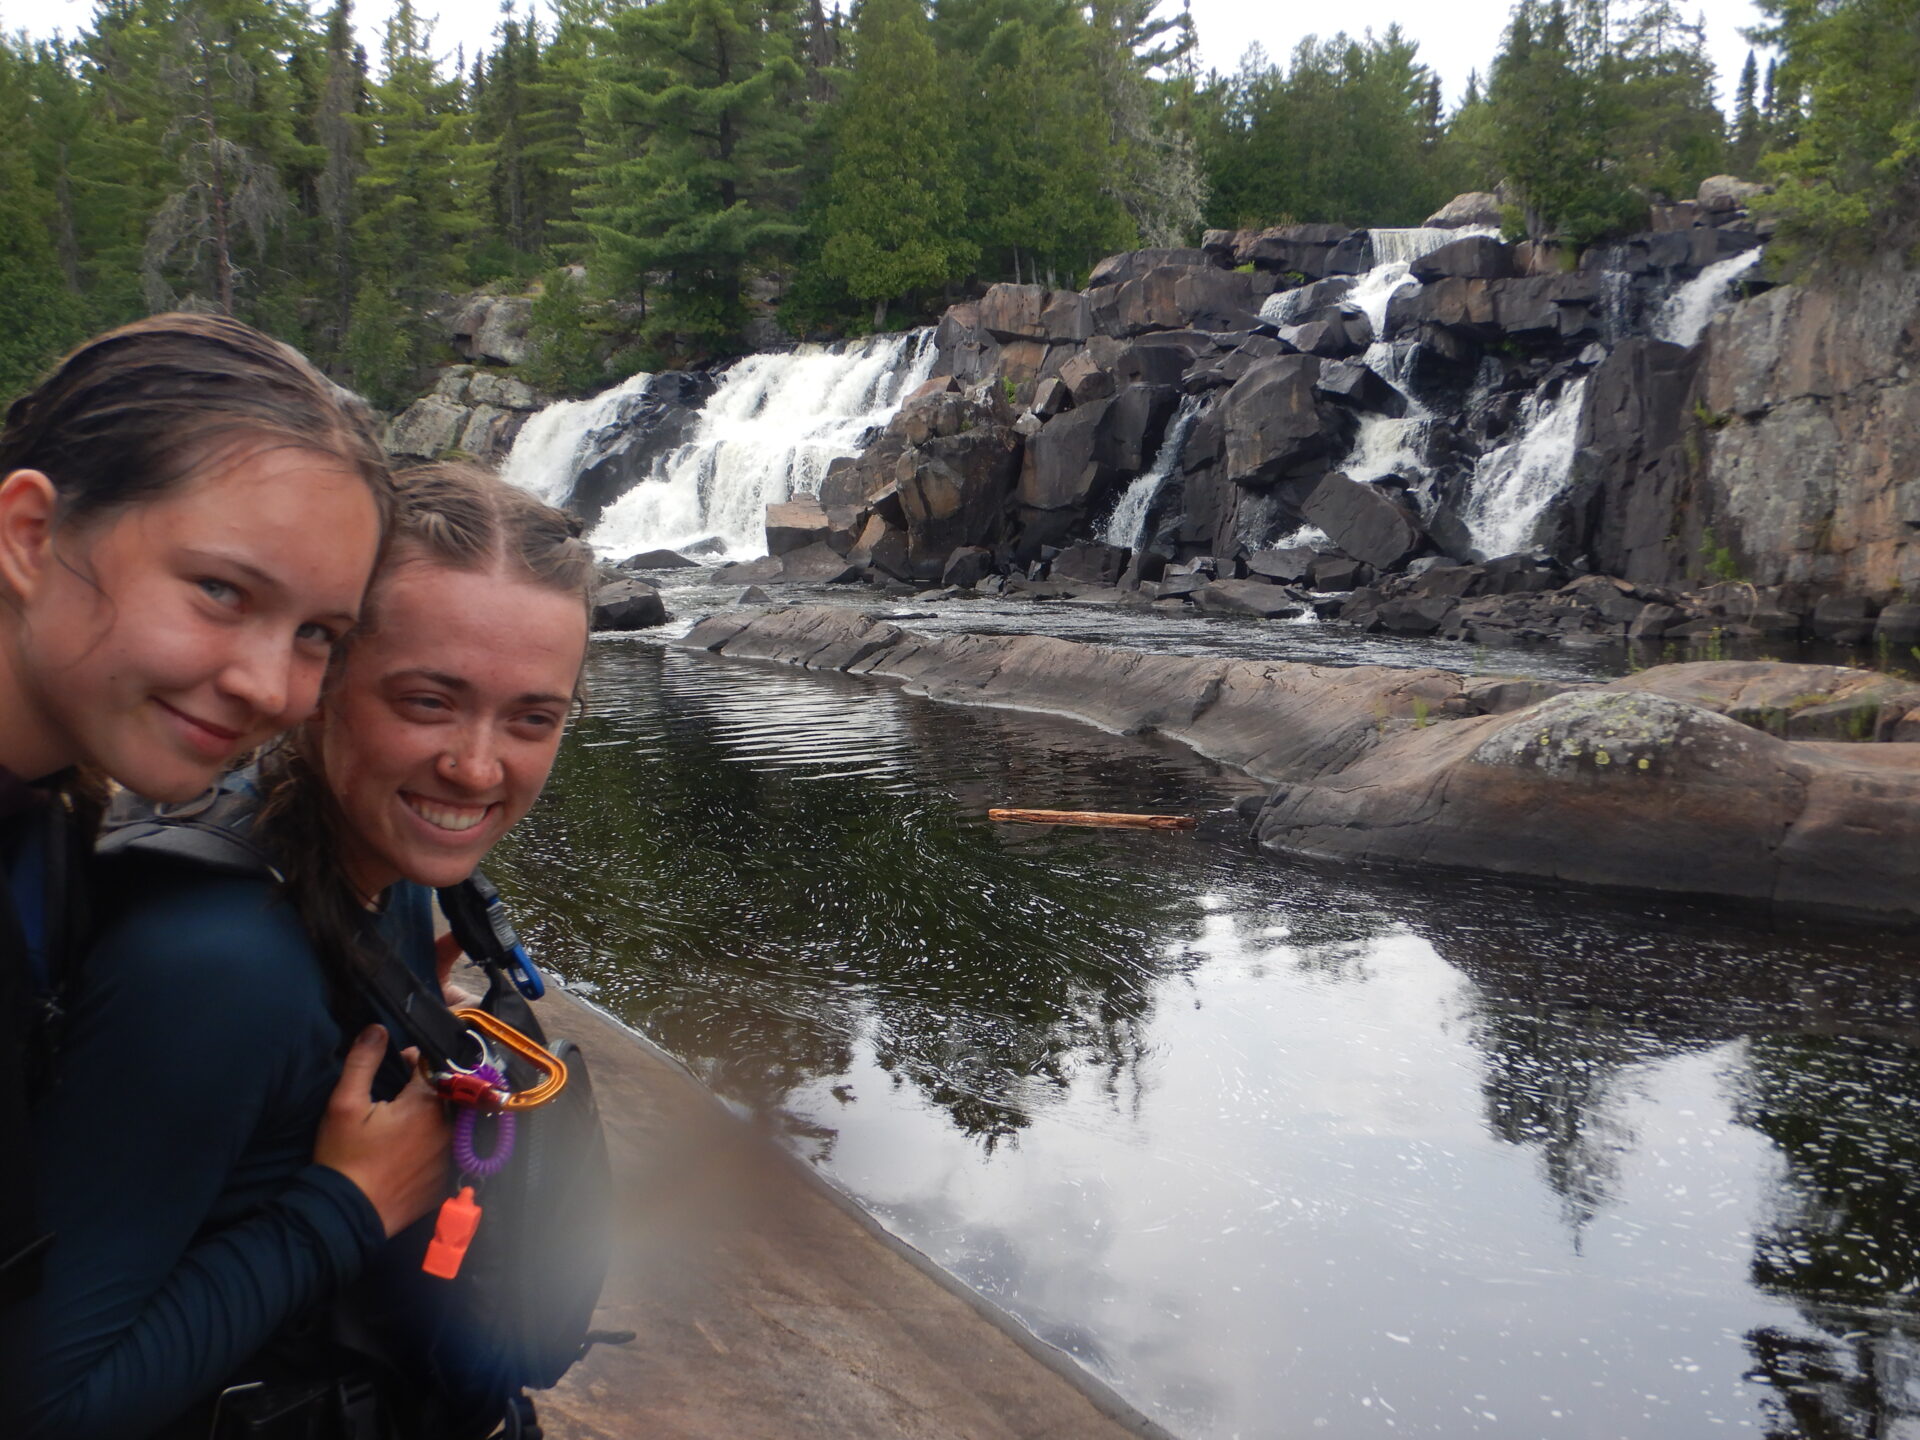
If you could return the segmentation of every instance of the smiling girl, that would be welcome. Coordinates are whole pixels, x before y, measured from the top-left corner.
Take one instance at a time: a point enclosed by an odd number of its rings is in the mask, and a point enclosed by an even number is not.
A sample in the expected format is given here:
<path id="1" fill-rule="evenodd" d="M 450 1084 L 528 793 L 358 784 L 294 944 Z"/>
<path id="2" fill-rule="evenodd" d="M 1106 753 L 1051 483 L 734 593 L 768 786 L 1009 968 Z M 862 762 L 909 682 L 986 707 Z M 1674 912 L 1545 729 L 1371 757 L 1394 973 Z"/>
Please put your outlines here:
<path id="1" fill-rule="evenodd" d="M 311 1076 L 273 1069 L 273 994 L 284 982 L 255 950 L 215 963 L 203 947 L 158 945 L 137 956 L 102 954 L 77 978 L 95 790 L 83 770 L 165 802 L 196 796 L 236 759 L 310 714 L 335 647 L 355 623 L 393 506 L 385 460 L 356 404 L 290 349 L 228 318 L 166 314 L 122 328 L 84 344 L 8 411 L 0 439 L 0 864 L 0 1141 L 11 1150 L 0 1221 L 0 1408 L 61 1388 L 64 1434 L 144 1434 L 146 1397 L 197 1365 L 224 1367 L 293 1310 L 351 1277 L 379 1241 L 433 1204 L 446 1159 L 445 1120 L 424 1083 L 376 1105 L 368 1087 L 384 1041 L 364 1035 L 342 1073 L 337 1044 Z M 298 1080 L 331 1106 L 325 1126 L 307 1125 L 292 1164 L 247 1216 L 194 1208 L 194 1161 L 245 1158 Z M 217 1133 L 182 1122 L 181 1093 L 165 1082 L 182 1055 L 201 1065 L 221 1122 Z M 132 1249 L 113 1238 L 184 1194 L 187 1207 Z M 103 1086 L 118 1098 L 97 1116 L 87 1106 Z M 95 894 L 109 910 L 130 898 L 104 885 Z M 142 1149 L 149 1136 L 175 1137 L 171 1151 Z"/>
<path id="2" fill-rule="evenodd" d="M 315 1234 L 274 1200 L 303 1175 L 309 1147 L 343 1112 L 326 1090 L 345 1015 L 360 1007 L 353 969 L 376 962 L 375 946 L 395 950 L 425 979 L 437 979 L 430 889 L 461 882 L 537 798 L 557 754 L 584 661 L 594 563 L 571 518 L 473 467 L 437 466 L 403 476 L 393 534 L 359 629 L 341 649 L 317 712 L 262 763 L 260 811 L 251 833 L 288 881 L 217 875 L 149 855 L 128 857 L 114 875 L 124 899 L 102 931 L 91 967 L 129 978 L 213 972 L 231 993 L 224 1040 L 187 1054 L 147 1036 L 166 1028 L 134 1003 L 114 1006 L 119 1022 L 98 1037 L 88 1081 L 61 1098 L 47 1168 L 70 1178 L 61 1202 L 90 1208 L 83 1228 L 93 1245 L 113 1252 L 77 1290 L 63 1286 L 38 1343 L 28 1435 L 208 1435 L 220 1391 L 247 1384 L 297 1392 L 352 1365 L 315 1328 L 327 1300 L 380 1241 L 427 1206 L 343 1233 Z M 197 1235 L 224 1236 L 262 1225 L 323 1255 L 336 1283 L 318 1288 L 286 1283 L 275 1268 L 250 1283 L 158 1303 Z M 109 1073 L 128 1048 L 181 1099 L 165 1124 L 126 1124 L 126 1098 Z M 170 1170 L 175 1181 L 130 1222 L 122 1187 Z M 102 1325 L 98 1306 L 130 1268 L 141 1280 Z M 105 1127 L 120 1180 L 103 1186 L 95 1168 Z M 412 1411 L 394 1433 L 430 1437 L 442 1429 Z M 212 1058 L 225 1051 L 250 1056 L 239 1071 Z M 435 1178 L 432 1201 L 446 1194 L 444 1169 Z"/>

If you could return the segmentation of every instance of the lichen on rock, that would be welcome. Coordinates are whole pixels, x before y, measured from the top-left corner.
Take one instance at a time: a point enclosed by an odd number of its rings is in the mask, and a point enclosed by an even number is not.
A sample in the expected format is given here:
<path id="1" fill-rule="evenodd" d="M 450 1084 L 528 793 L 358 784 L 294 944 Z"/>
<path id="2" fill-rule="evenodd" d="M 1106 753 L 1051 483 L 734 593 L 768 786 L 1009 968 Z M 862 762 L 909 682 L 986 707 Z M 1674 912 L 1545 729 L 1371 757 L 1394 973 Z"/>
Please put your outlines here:
<path id="1" fill-rule="evenodd" d="M 1745 743 L 1740 725 L 1703 707 L 1658 694 L 1599 691 L 1572 692 L 1549 699 L 1488 737 L 1473 751 L 1472 760 L 1485 765 L 1534 767 L 1552 772 L 1635 777 L 1672 773 L 1682 751 L 1694 752 L 1697 747 L 1719 750 Z M 1712 768 L 1717 762 L 1705 754 L 1689 753 L 1688 760 Z"/>

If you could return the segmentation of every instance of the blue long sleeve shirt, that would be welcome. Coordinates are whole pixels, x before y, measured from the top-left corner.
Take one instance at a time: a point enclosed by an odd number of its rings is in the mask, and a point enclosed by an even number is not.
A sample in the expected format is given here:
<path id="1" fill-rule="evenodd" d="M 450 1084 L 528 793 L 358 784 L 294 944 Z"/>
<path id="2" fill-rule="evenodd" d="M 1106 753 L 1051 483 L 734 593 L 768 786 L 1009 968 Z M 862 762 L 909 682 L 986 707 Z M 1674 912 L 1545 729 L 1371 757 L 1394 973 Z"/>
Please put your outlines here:
<path id="1" fill-rule="evenodd" d="M 376 1210 L 354 1184 L 310 1159 L 318 1125 L 339 1074 L 344 1041 L 320 963 L 294 913 L 268 881 L 225 877 L 149 860 L 114 873 L 115 911 L 88 958 L 81 1001 L 59 1060 L 59 1081 L 35 1117 L 42 1203 L 57 1233 L 40 1295 L 23 1308 L 27 1436 L 110 1440 L 147 1435 L 215 1391 L 279 1329 L 353 1280 L 385 1238 Z M 431 925 L 425 892 L 403 886 L 403 928 Z"/>

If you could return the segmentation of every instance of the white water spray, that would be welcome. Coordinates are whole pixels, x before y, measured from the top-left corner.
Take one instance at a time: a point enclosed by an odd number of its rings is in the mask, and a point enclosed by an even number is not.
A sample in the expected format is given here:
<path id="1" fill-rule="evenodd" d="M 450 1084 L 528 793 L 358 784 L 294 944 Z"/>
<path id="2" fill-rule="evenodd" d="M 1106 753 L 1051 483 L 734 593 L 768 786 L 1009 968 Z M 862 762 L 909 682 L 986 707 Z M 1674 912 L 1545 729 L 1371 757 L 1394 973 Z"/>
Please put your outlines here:
<path id="1" fill-rule="evenodd" d="M 1170 423 L 1150 468 L 1132 481 L 1121 497 L 1100 535 L 1105 543 L 1139 551 L 1148 539 L 1146 528 L 1153 500 L 1179 463 L 1189 434 L 1205 403 L 1204 396 L 1186 396 Z"/>
<path id="2" fill-rule="evenodd" d="M 1533 542 L 1537 526 L 1550 504 L 1565 491 L 1571 472 L 1586 380 L 1582 378 L 1567 384 L 1552 400 L 1543 400 L 1537 393 L 1526 400 L 1518 418 L 1516 439 L 1489 451 L 1477 462 L 1463 513 L 1474 547 L 1483 557 L 1492 558 L 1524 550 Z"/>
<path id="3" fill-rule="evenodd" d="M 1695 345 L 1713 318 L 1730 296 L 1734 282 L 1757 264 L 1762 253 L 1758 247 L 1713 263 L 1674 293 L 1662 308 L 1652 327 L 1654 338 L 1686 346 Z"/>
<path id="4" fill-rule="evenodd" d="M 557 402 L 534 414 L 521 429 L 501 470 L 502 478 L 552 504 L 564 503 L 595 439 L 618 420 L 625 403 L 644 397 L 652 382 L 652 375 L 641 372 L 619 385 L 586 400 Z"/>

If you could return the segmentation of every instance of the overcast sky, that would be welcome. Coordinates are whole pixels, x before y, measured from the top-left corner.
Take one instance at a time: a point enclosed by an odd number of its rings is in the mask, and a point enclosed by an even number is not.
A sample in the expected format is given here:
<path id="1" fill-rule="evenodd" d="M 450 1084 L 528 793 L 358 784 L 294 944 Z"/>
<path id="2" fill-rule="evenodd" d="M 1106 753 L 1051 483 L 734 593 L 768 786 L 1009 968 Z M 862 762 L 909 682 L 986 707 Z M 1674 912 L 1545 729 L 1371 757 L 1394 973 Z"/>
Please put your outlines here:
<path id="1" fill-rule="evenodd" d="M 1419 46 L 1421 59 L 1440 74 L 1449 100 L 1458 100 L 1470 69 L 1484 69 L 1495 51 L 1513 0 L 1348 0 L 1328 10 L 1276 0 L 1191 0 L 1204 68 L 1233 69 L 1248 46 L 1257 41 L 1276 59 L 1283 59 L 1304 36 L 1343 29 L 1354 36 L 1371 27 L 1377 32 L 1396 22 Z M 1710 48 L 1719 71 L 1721 104 L 1728 104 L 1748 47 L 1740 32 L 1761 18 L 1750 0 L 1677 0 L 1681 11 L 1705 16 Z M 501 16 L 498 0 L 415 0 L 420 13 L 436 17 L 435 47 L 450 57 L 462 46 L 468 59 L 487 46 Z M 83 26 L 94 9 L 91 0 L 0 0 L 0 27 L 26 26 L 31 33 L 44 35 L 56 28 L 72 33 Z M 378 54 L 378 29 L 390 7 L 389 0 L 357 0 L 356 17 L 370 54 Z M 518 0 L 524 14 L 530 0 Z"/>

